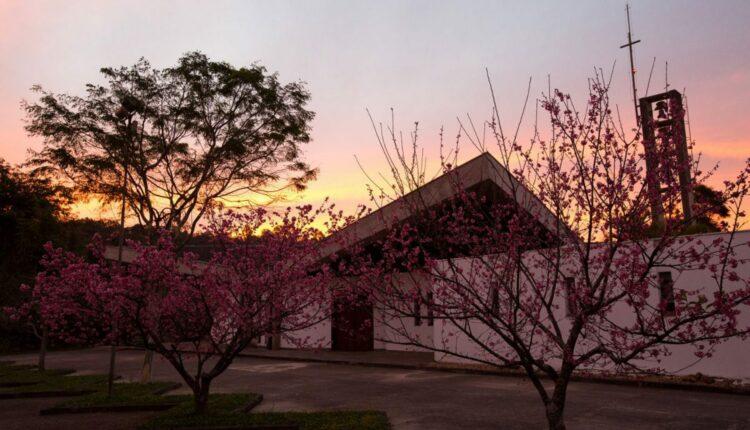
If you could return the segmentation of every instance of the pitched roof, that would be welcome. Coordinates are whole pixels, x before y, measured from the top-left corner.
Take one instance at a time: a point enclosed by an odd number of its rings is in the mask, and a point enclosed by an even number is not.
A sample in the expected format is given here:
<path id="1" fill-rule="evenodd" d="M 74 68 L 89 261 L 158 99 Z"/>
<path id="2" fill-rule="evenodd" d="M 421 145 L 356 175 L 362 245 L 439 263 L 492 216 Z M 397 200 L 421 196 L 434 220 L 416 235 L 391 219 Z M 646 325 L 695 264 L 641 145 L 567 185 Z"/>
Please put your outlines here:
<path id="1" fill-rule="evenodd" d="M 485 152 L 457 167 L 448 173 L 442 175 L 400 198 L 389 203 L 359 220 L 339 233 L 351 234 L 359 243 L 375 236 L 388 228 L 386 221 L 396 223 L 403 221 L 413 215 L 409 202 L 418 199 L 421 207 L 431 207 L 448 200 L 456 196 L 456 183 L 464 189 L 469 189 L 484 182 L 489 181 L 495 185 L 550 232 L 556 235 L 569 232 L 568 227 L 549 210 L 536 195 L 522 184 L 496 159 L 489 152 Z M 331 240 L 323 255 L 330 255 L 341 250 L 341 245 Z"/>
<path id="2" fill-rule="evenodd" d="M 568 227 L 547 208 L 536 195 L 519 182 L 504 166 L 487 151 L 448 172 L 438 177 L 400 198 L 387 204 L 365 216 L 337 234 L 351 234 L 356 242 L 364 242 L 386 230 L 389 226 L 386 221 L 396 223 L 406 220 L 413 215 L 412 206 L 408 202 L 420 199 L 421 207 L 432 207 L 456 196 L 456 183 L 464 189 L 468 189 L 488 181 L 498 187 L 503 193 L 517 202 L 519 206 L 534 218 L 552 234 L 562 236 L 570 233 Z M 340 242 L 329 239 L 323 246 L 322 255 L 327 256 L 339 252 L 343 248 Z M 135 257 L 135 251 L 126 246 L 123 250 L 123 262 L 131 262 Z M 105 258 L 117 261 L 117 247 L 108 246 L 105 251 Z"/>

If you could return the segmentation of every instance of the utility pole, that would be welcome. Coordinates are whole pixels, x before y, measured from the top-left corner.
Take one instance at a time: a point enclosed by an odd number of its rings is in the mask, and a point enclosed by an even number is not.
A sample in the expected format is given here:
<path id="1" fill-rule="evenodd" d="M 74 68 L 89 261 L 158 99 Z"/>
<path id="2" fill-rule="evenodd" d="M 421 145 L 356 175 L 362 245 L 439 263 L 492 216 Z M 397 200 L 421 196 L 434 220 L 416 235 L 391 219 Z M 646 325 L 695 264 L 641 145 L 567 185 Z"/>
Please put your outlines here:
<path id="1" fill-rule="evenodd" d="M 620 47 L 621 49 L 627 47 L 629 51 L 631 78 L 633 99 L 636 122 L 636 124 L 640 124 L 640 118 L 638 106 L 638 101 L 636 83 L 636 69 L 634 63 L 633 46 L 642 40 L 637 40 L 633 41 L 632 38 L 629 4 L 626 4 L 626 10 L 628 30 L 627 36 L 628 38 L 628 42 Z"/>

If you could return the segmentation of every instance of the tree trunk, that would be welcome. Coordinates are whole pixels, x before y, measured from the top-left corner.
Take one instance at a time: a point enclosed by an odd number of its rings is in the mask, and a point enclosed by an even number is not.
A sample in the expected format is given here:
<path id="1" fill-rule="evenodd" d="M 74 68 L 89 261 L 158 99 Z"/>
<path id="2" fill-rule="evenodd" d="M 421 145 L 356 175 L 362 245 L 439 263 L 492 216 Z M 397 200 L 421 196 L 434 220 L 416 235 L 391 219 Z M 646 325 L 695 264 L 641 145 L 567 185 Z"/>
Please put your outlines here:
<path id="1" fill-rule="evenodd" d="M 38 361 L 38 369 L 41 373 L 45 370 L 46 366 L 45 362 L 46 360 L 46 356 L 48 345 L 48 330 L 45 326 L 42 329 L 42 335 L 41 339 L 40 346 Z"/>
<path id="2" fill-rule="evenodd" d="M 198 378 L 196 381 L 196 386 L 193 391 L 194 391 L 194 395 L 195 411 L 196 414 L 202 414 L 206 412 L 208 404 L 210 381 L 204 378 Z"/>
<path id="3" fill-rule="evenodd" d="M 548 425 L 550 430 L 564 430 L 566 429 L 563 418 L 563 405 L 556 405 L 552 399 L 546 405 L 546 416 L 548 421 Z"/>
<path id="4" fill-rule="evenodd" d="M 147 383 L 151 381 L 152 370 L 152 366 L 153 358 L 154 354 L 152 350 L 146 350 L 144 356 L 144 360 L 142 368 L 141 383 Z"/>
<path id="5" fill-rule="evenodd" d="M 565 430 L 566 428 L 564 421 L 564 411 L 566 400 L 566 394 L 568 382 L 568 378 L 563 378 L 562 376 L 556 381 L 554 391 L 552 397 L 546 402 L 545 407 L 546 416 L 548 421 L 549 430 Z"/>
<path id="6" fill-rule="evenodd" d="M 273 330 L 271 339 L 271 349 L 274 350 L 279 350 L 281 347 L 280 322 L 274 322 L 273 325 Z"/>
<path id="7" fill-rule="evenodd" d="M 113 393 L 114 384 L 115 366 L 116 350 L 116 346 L 113 344 L 110 349 L 110 357 L 108 375 L 108 384 L 107 389 L 108 397 L 112 397 Z"/>

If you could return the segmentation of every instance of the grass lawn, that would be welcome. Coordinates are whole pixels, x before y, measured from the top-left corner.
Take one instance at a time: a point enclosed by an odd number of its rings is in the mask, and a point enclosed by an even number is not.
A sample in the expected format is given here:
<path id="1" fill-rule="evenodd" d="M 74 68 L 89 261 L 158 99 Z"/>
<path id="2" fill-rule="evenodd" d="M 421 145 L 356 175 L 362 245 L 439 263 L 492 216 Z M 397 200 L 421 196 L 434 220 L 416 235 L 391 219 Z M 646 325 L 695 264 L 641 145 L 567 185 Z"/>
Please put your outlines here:
<path id="1" fill-rule="evenodd" d="M 160 429 L 180 427 L 295 426 L 302 430 L 385 430 L 391 428 L 385 413 L 377 411 L 358 411 L 249 413 L 244 410 L 249 404 L 258 402 L 262 397 L 257 394 L 211 394 L 209 402 L 208 411 L 201 415 L 193 414 L 193 397 L 189 395 L 160 395 L 176 387 L 174 382 L 130 383 L 116 383 L 112 397 L 107 397 L 107 375 L 67 375 L 71 371 L 53 370 L 38 372 L 34 366 L 14 366 L 7 363 L 0 363 L 0 394 L 55 392 L 71 392 L 92 391 L 92 393 L 64 400 L 45 413 L 92 412 L 97 409 L 127 410 L 128 408 L 174 406 L 160 413 L 143 425 L 140 429 Z"/>
<path id="2" fill-rule="evenodd" d="M 36 366 L 29 366 L 25 365 L 21 366 L 4 365 L 0 365 L 0 387 L 12 385 L 28 385 L 43 382 L 49 379 L 69 374 L 74 372 L 73 370 L 63 369 L 52 369 L 41 372 L 37 370 Z"/>
<path id="3" fill-rule="evenodd" d="M 386 430 L 391 428 L 385 413 L 377 411 L 340 411 L 304 413 L 300 412 L 272 413 L 246 413 L 241 410 L 256 398 L 256 394 L 211 394 L 209 401 L 208 411 L 202 415 L 194 415 L 192 399 L 158 415 L 141 426 L 140 430 L 150 430 L 171 428 L 196 427 L 225 427 L 273 425 L 298 425 L 300 430 Z"/>
<path id="4" fill-rule="evenodd" d="M 38 392 L 55 391 L 69 391 L 73 392 L 88 391 L 94 391 L 106 389 L 107 379 L 106 375 L 81 375 L 79 376 L 62 376 L 50 377 L 40 382 L 29 385 L 23 385 L 0 387 L 0 393 Z"/>
<path id="5" fill-rule="evenodd" d="M 0 376 L 4 376 L 10 374 L 23 370 L 32 370 L 37 368 L 37 366 L 31 364 L 19 365 L 14 365 L 13 362 L 6 361 L 2 361 L 0 364 Z"/>
<path id="6" fill-rule="evenodd" d="M 33 366 L 15 366 L 4 363 L 0 365 L 0 393 L 38 392 L 51 391 L 83 391 L 96 390 L 106 387 L 107 380 L 106 375 L 75 375 L 65 376 L 73 371 L 57 369 L 40 372 Z"/>
<path id="7" fill-rule="evenodd" d="M 191 399 L 192 397 L 188 395 L 180 396 L 165 396 L 160 394 L 179 387 L 179 384 L 172 382 L 152 382 L 143 384 L 139 383 L 118 383 L 114 384 L 113 396 L 109 397 L 106 390 L 106 385 L 100 390 L 90 394 L 78 397 L 71 398 L 60 403 L 56 404 L 54 408 L 80 408 L 103 407 L 132 406 L 140 405 L 144 406 L 170 404 L 177 404 Z"/>

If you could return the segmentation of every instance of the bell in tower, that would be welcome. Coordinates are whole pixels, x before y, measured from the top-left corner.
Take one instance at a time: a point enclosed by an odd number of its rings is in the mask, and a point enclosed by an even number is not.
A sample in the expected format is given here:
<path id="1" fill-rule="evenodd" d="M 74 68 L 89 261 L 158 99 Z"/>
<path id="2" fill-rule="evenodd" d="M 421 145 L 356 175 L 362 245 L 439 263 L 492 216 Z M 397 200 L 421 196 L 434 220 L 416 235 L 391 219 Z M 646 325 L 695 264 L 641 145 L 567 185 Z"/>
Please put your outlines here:
<path id="1" fill-rule="evenodd" d="M 693 199 L 691 170 L 691 162 L 686 137 L 682 96 L 677 90 L 672 90 L 639 99 L 640 117 L 643 134 L 643 139 L 646 161 L 647 179 L 653 226 L 663 226 L 665 219 L 662 192 L 662 181 L 665 177 L 665 169 L 667 175 L 676 175 L 679 182 L 682 213 L 685 220 L 690 222 L 692 218 Z M 663 154 L 674 154 L 676 165 L 671 165 Z"/>

